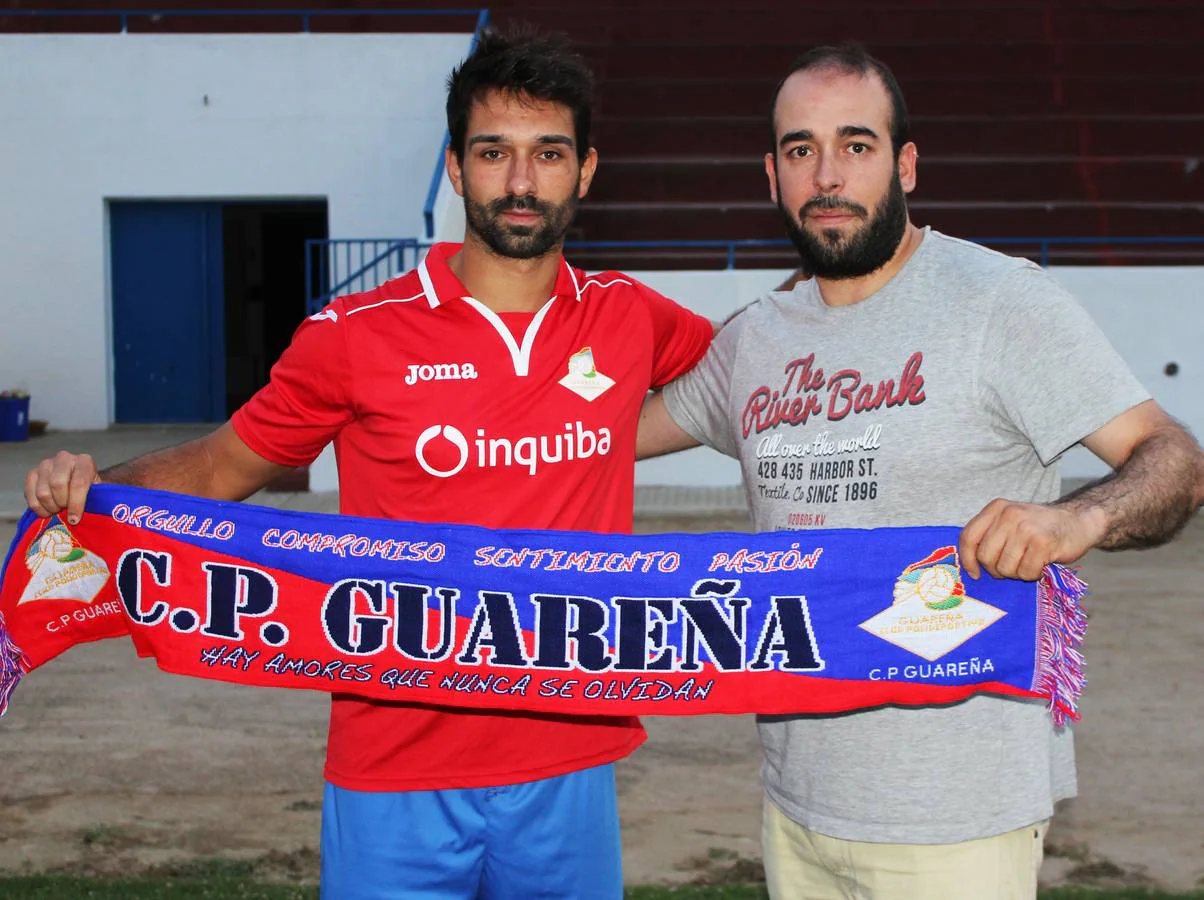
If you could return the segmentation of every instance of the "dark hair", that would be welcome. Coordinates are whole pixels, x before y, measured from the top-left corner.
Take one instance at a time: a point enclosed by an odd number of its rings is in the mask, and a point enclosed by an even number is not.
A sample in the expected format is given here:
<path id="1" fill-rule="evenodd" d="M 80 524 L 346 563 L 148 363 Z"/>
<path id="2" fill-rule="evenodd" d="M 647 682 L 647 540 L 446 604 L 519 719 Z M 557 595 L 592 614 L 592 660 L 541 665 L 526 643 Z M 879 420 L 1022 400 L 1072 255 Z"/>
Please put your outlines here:
<path id="1" fill-rule="evenodd" d="M 570 48 L 567 37 L 559 33 L 538 33 L 525 27 L 503 33 L 486 29 L 475 47 L 461 65 L 454 69 L 448 79 L 447 122 L 451 149 L 460 160 L 465 152 L 469 111 L 473 103 L 479 101 L 491 90 L 562 104 L 569 108 L 573 118 L 578 159 L 583 162 L 589 149 L 594 77 L 584 59 Z"/>
<path id="2" fill-rule="evenodd" d="M 819 46 L 811 49 L 795 60 L 790 69 L 775 88 L 771 101 L 769 112 L 772 151 L 776 152 L 777 137 L 775 116 L 776 102 L 787 79 L 796 73 L 810 70 L 829 69 L 844 73 L 866 76 L 872 73 L 876 74 L 884 85 L 890 100 L 891 112 L 889 126 L 893 152 L 897 156 L 902 148 L 910 139 L 910 123 L 906 104 L 900 87 L 889 67 L 868 53 L 864 46 L 855 42 L 847 42 L 837 46 Z"/>

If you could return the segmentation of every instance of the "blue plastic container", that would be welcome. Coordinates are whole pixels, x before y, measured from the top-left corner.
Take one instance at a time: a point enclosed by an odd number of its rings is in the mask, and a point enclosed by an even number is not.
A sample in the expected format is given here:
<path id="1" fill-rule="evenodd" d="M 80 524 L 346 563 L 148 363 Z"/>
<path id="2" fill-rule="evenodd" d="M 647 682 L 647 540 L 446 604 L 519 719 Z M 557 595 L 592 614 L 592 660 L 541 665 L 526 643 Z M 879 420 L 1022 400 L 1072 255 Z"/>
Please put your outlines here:
<path id="1" fill-rule="evenodd" d="M 26 397 L 0 397 L 0 442 L 17 442 L 27 440 L 29 435 L 29 409 L 30 399 Z"/>

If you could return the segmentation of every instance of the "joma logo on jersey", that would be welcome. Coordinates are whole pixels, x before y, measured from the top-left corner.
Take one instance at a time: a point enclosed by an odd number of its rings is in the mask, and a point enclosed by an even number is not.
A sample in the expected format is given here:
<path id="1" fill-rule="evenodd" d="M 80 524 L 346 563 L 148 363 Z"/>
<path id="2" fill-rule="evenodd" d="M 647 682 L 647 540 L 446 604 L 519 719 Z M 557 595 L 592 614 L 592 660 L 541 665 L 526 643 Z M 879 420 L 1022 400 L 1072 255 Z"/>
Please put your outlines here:
<path id="1" fill-rule="evenodd" d="M 438 364 L 410 365 L 404 382 L 408 385 L 436 380 L 470 380 L 478 378 L 478 374 L 473 363 L 444 363 Z"/>

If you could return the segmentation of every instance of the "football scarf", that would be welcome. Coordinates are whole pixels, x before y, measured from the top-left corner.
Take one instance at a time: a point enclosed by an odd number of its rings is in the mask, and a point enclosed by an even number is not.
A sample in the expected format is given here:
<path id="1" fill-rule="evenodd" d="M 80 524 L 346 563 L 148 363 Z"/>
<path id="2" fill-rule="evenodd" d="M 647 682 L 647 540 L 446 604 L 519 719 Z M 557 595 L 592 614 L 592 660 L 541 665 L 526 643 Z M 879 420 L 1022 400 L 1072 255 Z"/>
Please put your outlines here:
<path id="1" fill-rule="evenodd" d="M 0 710 L 5 709 L 19 677 L 78 643 L 127 635 L 166 672 L 254 685 L 314 689 L 389 700 L 576 714 L 830 713 L 889 704 L 944 704 L 981 692 L 1044 699 L 1058 725 L 1075 711 L 1083 687 L 1084 585 L 1064 567 L 1049 566 L 1040 582 L 963 578 L 956 552 L 958 529 L 948 527 L 741 533 L 625 535 L 485 528 L 300 513 L 109 485 L 94 486 L 78 527 L 25 514 L 6 559 L 0 589 Z"/>

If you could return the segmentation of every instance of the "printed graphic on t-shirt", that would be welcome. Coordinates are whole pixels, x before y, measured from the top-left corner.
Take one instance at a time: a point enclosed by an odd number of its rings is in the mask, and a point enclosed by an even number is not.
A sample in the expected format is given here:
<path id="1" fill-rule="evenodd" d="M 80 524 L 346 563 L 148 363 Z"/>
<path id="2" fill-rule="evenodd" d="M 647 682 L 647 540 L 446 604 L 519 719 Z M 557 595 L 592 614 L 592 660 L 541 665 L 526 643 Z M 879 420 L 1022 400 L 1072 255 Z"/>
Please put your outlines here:
<path id="1" fill-rule="evenodd" d="M 755 468 L 745 472 L 758 495 L 755 499 L 789 501 L 793 507 L 778 528 L 834 527 L 828 520 L 833 505 L 877 500 L 882 469 L 878 451 L 882 448 L 885 427 L 880 415 L 867 416 L 880 411 L 918 406 L 926 401 L 922 351 L 915 351 L 887 377 L 853 368 L 827 370 L 819 365 L 815 353 L 788 361 L 783 368 L 781 383 L 758 386 L 746 399 L 740 423 L 744 442 L 755 442 Z"/>

